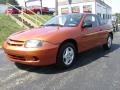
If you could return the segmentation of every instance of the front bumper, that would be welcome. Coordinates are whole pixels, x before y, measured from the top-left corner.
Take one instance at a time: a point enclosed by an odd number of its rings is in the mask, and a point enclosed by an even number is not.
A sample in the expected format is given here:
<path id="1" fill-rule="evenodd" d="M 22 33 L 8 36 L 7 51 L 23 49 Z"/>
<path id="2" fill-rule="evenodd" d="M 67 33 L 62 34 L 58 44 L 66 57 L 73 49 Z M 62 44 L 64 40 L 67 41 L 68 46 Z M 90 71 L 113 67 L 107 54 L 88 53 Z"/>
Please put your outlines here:
<path id="1" fill-rule="evenodd" d="M 55 64 L 56 62 L 56 57 L 58 49 L 58 45 L 51 44 L 47 44 L 43 46 L 45 47 L 37 48 L 26 48 L 22 46 L 21 47 L 17 46 L 11 46 L 9 45 L 5 42 L 3 46 L 3 48 L 8 58 L 12 61 L 18 63 L 24 64 L 37 66 L 48 65 Z"/>

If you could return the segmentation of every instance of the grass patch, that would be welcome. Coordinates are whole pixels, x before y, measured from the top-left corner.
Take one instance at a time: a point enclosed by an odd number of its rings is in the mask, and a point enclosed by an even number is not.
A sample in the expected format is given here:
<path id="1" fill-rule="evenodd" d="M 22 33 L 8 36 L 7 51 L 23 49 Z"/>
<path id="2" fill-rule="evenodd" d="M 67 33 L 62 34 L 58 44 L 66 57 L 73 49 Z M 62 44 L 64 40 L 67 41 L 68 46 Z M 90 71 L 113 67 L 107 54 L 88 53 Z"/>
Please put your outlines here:
<path id="1" fill-rule="evenodd" d="M 3 14 L 0 14 L 0 45 L 4 44 L 3 43 L 9 35 L 15 32 L 22 30 L 24 28 L 21 27 L 14 21 L 9 17 Z"/>
<path id="2" fill-rule="evenodd" d="M 0 45 L 4 44 L 3 43 L 9 35 L 13 33 L 18 31 L 23 30 L 23 27 L 21 27 L 13 20 L 8 16 L 4 15 L 5 14 L 0 14 Z M 50 15 L 41 15 L 40 17 L 44 18 L 46 21 L 50 19 L 52 16 Z M 46 22 L 41 19 L 42 18 L 37 18 L 42 24 Z M 32 18 L 26 17 L 35 23 L 37 21 L 32 19 L 30 19 Z M 36 16 L 34 15 L 30 15 L 34 18 L 36 18 Z M 37 24 L 40 25 L 40 23 Z"/>
<path id="3" fill-rule="evenodd" d="M 52 15 L 30 15 L 30 17 L 28 17 L 28 16 L 24 14 L 24 16 L 31 20 L 33 22 L 37 24 L 38 25 L 39 25 L 43 24 L 51 18 L 52 18 Z M 37 22 L 36 20 L 37 18 Z M 33 18 L 30 18 L 31 17 Z"/>

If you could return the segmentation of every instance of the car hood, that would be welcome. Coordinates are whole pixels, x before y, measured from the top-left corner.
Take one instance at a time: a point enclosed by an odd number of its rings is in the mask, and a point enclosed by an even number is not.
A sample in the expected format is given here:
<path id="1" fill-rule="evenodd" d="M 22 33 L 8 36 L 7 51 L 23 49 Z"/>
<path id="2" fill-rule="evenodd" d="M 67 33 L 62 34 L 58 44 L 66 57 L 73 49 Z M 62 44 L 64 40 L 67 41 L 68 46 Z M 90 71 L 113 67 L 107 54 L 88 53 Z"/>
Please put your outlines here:
<path id="1" fill-rule="evenodd" d="M 9 37 L 9 39 L 23 41 L 31 40 L 32 39 L 45 40 L 46 40 L 52 36 L 56 34 L 57 36 L 57 33 L 61 32 L 59 31 L 64 31 L 62 29 L 64 28 L 61 27 L 43 27 L 39 28 L 36 28 L 34 29 L 21 31 L 13 34 Z"/>

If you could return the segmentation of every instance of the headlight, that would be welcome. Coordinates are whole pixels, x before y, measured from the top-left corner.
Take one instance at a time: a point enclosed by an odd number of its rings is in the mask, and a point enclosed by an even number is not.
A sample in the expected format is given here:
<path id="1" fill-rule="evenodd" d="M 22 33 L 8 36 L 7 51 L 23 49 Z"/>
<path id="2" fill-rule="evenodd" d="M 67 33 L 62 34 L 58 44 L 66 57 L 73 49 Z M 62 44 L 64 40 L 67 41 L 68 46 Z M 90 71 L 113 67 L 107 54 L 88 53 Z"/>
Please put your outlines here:
<path id="1" fill-rule="evenodd" d="M 30 48 L 35 48 L 43 46 L 42 45 L 42 41 L 38 40 L 29 40 L 25 42 L 25 47 Z"/>

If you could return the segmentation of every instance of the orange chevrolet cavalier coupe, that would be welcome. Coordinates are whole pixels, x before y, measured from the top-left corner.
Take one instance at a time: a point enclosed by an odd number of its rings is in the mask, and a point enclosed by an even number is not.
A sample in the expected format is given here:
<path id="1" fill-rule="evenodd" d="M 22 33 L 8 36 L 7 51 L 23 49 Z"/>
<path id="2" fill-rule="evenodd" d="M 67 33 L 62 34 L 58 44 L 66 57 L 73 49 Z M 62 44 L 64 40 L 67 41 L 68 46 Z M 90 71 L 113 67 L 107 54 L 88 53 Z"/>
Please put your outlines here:
<path id="1" fill-rule="evenodd" d="M 113 35 L 113 29 L 111 24 L 104 24 L 99 16 L 92 14 L 66 14 L 64 15 L 56 16 L 51 19 L 48 21 L 40 28 L 29 30 L 22 31 L 15 33 L 8 37 L 8 39 L 4 42 L 3 47 L 6 54 L 10 60 L 14 62 L 23 64 L 39 66 L 44 65 L 56 64 L 58 66 L 63 68 L 67 68 L 73 65 L 76 60 L 77 53 L 85 51 L 98 46 L 103 46 L 104 49 L 110 49 L 112 45 Z"/>

